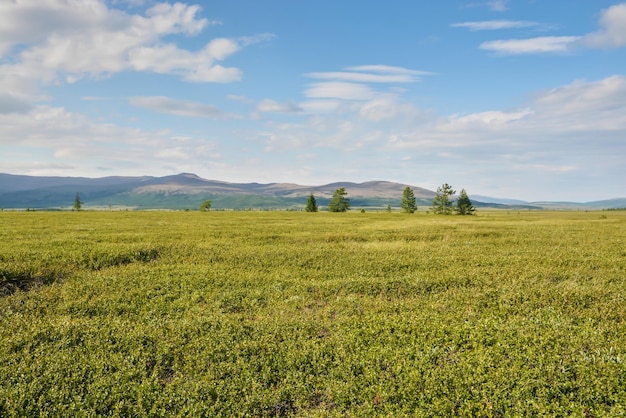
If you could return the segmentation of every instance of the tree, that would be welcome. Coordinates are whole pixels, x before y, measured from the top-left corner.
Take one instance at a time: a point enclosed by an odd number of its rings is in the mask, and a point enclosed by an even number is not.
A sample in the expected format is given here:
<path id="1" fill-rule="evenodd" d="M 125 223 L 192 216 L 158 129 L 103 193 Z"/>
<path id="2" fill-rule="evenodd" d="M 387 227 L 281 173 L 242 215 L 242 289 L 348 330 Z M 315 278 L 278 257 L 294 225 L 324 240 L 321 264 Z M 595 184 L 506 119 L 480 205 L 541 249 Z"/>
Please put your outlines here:
<path id="1" fill-rule="evenodd" d="M 416 203 L 416 199 L 413 190 L 409 187 L 404 188 L 402 200 L 400 205 L 403 212 L 408 213 L 414 213 L 417 209 Z"/>
<path id="2" fill-rule="evenodd" d="M 454 195 L 455 191 L 451 186 L 446 183 L 437 188 L 437 194 L 432 203 L 432 208 L 435 214 L 443 214 L 447 215 L 452 213 L 453 209 L 451 199 L 450 201 L 450 196 Z"/>
<path id="3" fill-rule="evenodd" d="M 209 211 L 212 203 L 211 200 L 204 200 L 206 201 L 202 202 L 199 208 L 200 211 L 202 212 Z"/>
<path id="4" fill-rule="evenodd" d="M 318 208 L 316 200 L 312 192 L 308 198 L 305 210 L 307 211 L 305 212 L 318 212 Z"/>
<path id="5" fill-rule="evenodd" d="M 455 209 L 458 215 L 474 215 L 475 209 L 472 203 L 465 190 L 466 189 L 462 189 L 456 201 L 456 205 Z"/>
<path id="6" fill-rule="evenodd" d="M 75 196 L 73 207 L 73 210 L 76 211 L 80 211 L 82 208 L 83 203 L 80 199 L 78 191 Z"/>
<path id="7" fill-rule="evenodd" d="M 330 212 L 345 212 L 349 209 L 350 205 L 350 200 L 344 196 L 348 195 L 347 194 L 344 187 L 336 189 L 329 203 L 328 207 Z"/>

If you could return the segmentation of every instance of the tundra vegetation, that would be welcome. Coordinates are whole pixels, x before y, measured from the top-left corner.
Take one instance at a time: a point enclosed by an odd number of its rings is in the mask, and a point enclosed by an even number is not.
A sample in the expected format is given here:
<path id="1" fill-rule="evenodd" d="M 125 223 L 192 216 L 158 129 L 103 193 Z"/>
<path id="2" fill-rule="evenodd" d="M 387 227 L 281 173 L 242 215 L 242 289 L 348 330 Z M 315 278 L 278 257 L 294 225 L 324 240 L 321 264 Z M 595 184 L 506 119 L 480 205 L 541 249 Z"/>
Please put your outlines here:
<path id="1" fill-rule="evenodd" d="M 312 217 L 304 212 L 100 212 L 0 212 L 0 416 L 326 416 L 626 416 L 626 212 L 485 212 L 469 217 L 375 213 L 321 213 Z"/>

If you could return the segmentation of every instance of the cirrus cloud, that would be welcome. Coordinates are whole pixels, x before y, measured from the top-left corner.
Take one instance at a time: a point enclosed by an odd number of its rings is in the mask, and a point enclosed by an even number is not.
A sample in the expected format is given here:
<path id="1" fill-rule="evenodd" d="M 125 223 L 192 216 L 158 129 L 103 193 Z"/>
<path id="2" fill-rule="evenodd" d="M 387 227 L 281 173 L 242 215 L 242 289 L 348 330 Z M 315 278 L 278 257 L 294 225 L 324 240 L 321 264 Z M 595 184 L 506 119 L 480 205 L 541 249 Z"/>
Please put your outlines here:
<path id="1" fill-rule="evenodd" d="M 530 27 L 534 27 L 540 25 L 537 22 L 525 21 L 497 20 L 491 20 L 489 21 L 477 21 L 457 23 L 449 25 L 452 27 L 459 27 L 466 28 L 472 31 L 493 30 L 508 29 L 525 28 Z"/>
<path id="2" fill-rule="evenodd" d="M 202 118 L 225 119 L 240 118 L 240 116 L 227 113 L 212 105 L 189 101 L 178 100 L 162 96 L 138 96 L 129 98 L 129 102 L 132 106 L 144 108 L 161 113 L 182 116 Z"/>
<path id="3" fill-rule="evenodd" d="M 602 11 L 599 21 L 600 30 L 583 35 L 569 36 L 547 36 L 522 39 L 510 39 L 486 41 L 481 44 L 479 48 L 503 54 L 564 53 L 573 51 L 578 47 L 597 48 L 618 48 L 626 46 L 626 3 L 622 3 L 610 7 Z M 473 30 L 495 29 L 513 26 L 520 23 L 505 21 L 488 21 L 486 22 L 469 22 L 451 25 L 458 27 L 467 27 Z"/>
<path id="4" fill-rule="evenodd" d="M 575 42 L 581 39 L 581 37 L 575 36 L 550 36 L 548 37 L 539 37 L 527 39 L 520 39 L 498 40 L 483 42 L 480 46 L 481 49 L 487 50 L 504 54 L 550 53 L 562 53 L 570 51 Z"/>

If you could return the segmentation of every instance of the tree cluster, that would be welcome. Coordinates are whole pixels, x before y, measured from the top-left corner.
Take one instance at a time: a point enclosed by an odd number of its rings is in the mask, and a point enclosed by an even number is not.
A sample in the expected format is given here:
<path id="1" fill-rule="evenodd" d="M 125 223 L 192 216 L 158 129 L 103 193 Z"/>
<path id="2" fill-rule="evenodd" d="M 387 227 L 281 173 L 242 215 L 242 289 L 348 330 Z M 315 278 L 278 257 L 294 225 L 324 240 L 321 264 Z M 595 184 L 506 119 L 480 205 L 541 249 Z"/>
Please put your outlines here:
<path id="1" fill-rule="evenodd" d="M 461 192 L 454 203 L 451 198 L 456 192 L 449 184 L 445 183 L 443 185 L 437 188 L 437 194 L 432 202 L 432 209 L 435 214 L 439 214 L 448 215 L 454 212 L 459 215 L 474 215 L 475 209 L 464 188 Z"/>
<path id="2" fill-rule="evenodd" d="M 437 189 L 437 194 L 432 202 L 432 209 L 435 214 L 449 214 L 456 213 L 459 215 L 474 215 L 475 209 L 472 203 L 464 188 L 453 202 L 452 198 L 456 192 L 449 184 L 445 183 Z M 328 205 L 329 212 L 346 212 L 350 207 L 350 199 L 347 198 L 347 192 L 344 187 L 336 189 Z M 408 186 L 404 189 L 400 205 L 402 212 L 413 214 L 417 209 L 416 198 L 413 190 Z M 311 193 L 308 198 L 305 208 L 306 212 L 318 212 L 318 206 L 314 195 Z M 386 210 L 391 211 L 391 207 L 389 204 Z"/>

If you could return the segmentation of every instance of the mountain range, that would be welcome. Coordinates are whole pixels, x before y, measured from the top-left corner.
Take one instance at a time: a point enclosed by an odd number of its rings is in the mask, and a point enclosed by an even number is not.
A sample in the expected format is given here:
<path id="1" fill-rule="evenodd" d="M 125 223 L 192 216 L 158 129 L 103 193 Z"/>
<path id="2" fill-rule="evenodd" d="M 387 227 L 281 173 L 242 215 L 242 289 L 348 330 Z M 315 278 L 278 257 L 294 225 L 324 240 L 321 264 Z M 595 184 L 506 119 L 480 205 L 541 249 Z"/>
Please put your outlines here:
<path id="1" fill-rule="evenodd" d="M 419 207 L 430 207 L 435 192 L 417 186 L 385 181 L 371 181 L 363 183 L 339 182 L 316 186 L 308 186 L 289 183 L 233 183 L 205 179 L 189 173 L 160 177 L 143 176 L 139 177 L 125 177 L 115 176 L 99 178 L 71 177 L 50 177 L 0 174 L 0 208 L 5 209 L 71 209 L 77 192 L 86 209 L 116 208 L 139 209 L 197 209 L 201 202 L 211 198 L 213 209 L 303 209 L 309 195 L 314 194 L 320 207 L 326 206 L 336 188 L 344 187 L 353 207 L 398 207 L 405 187 L 412 187 Z M 483 196 L 470 196 L 475 206 L 522 209 L 562 208 L 609 209 L 626 207 L 626 198 L 584 203 L 566 202 L 527 202 L 519 200 L 500 199 Z"/>

